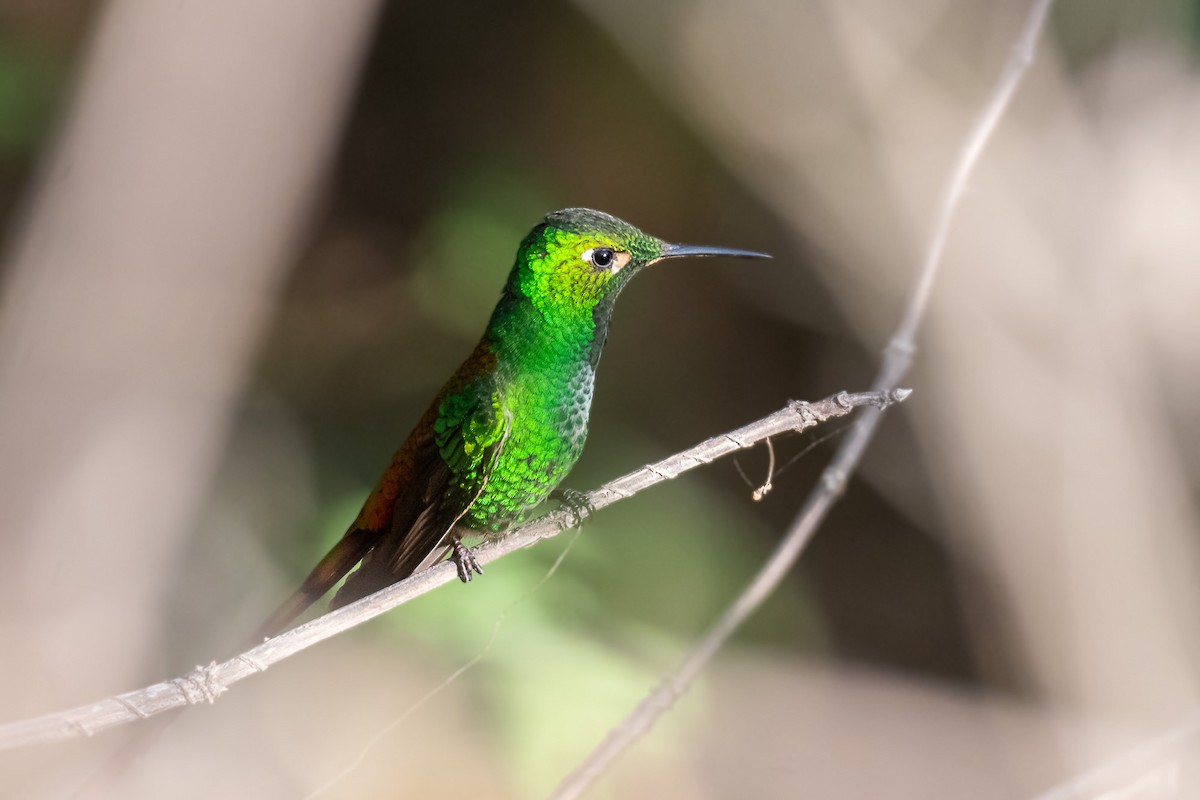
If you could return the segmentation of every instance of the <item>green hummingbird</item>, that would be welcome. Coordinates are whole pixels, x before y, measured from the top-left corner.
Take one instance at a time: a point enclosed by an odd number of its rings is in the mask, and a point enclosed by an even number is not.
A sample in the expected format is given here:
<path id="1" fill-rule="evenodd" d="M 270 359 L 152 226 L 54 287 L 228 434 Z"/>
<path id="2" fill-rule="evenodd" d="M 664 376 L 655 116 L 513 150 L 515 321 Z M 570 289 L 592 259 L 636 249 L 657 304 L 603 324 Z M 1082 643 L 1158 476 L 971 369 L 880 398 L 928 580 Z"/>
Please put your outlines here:
<path id="1" fill-rule="evenodd" d="M 604 347 L 616 297 L 633 276 L 647 266 L 666 259 L 691 256 L 770 257 L 765 254 L 742 250 L 666 243 L 609 214 L 573 207 L 551 213 L 524 238 L 499 301 L 477 346 L 443 387 L 395 455 L 345 535 L 314 568 L 297 592 L 276 611 L 259 632 L 268 637 L 283 629 L 356 566 L 330 604 L 335 608 L 366 596 L 450 556 L 463 583 L 483 571 L 462 539 L 467 534 L 497 535 L 549 496 L 576 463 L 584 446 L 597 366 Z"/>

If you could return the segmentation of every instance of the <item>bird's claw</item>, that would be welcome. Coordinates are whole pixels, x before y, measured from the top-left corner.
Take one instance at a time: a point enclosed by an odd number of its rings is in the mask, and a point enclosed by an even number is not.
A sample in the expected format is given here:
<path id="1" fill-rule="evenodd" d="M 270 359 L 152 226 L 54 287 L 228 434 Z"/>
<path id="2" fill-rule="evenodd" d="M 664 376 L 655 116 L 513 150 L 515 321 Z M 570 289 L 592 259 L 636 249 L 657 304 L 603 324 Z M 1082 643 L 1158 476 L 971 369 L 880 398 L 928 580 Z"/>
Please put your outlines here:
<path id="1" fill-rule="evenodd" d="M 452 544 L 453 552 L 451 558 L 456 565 L 458 578 L 464 583 L 471 582 L 474 573 L 482 575 L 483 569 L 469 548 L 463 544 L 460 539 L 455 538 Z"/>
<path id="2" fill-rule="evenodd" d="M 579 527 L 583 521 L 593 514 L 596 510 L 589 494 L 582 491 L 570 488 L 554 489 L 550 495 L 552 499 L 559 501 L 572 520 L 570 527 Z"/>

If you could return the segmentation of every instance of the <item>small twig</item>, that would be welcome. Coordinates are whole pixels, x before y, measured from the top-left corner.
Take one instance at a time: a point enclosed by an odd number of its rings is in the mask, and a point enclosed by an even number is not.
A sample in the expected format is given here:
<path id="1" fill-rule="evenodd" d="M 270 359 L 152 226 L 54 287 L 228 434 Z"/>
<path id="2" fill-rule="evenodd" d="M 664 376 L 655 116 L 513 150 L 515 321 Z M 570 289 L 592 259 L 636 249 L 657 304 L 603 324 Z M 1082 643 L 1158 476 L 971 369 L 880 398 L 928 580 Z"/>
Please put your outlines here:
<path id="1" fill-rule="evenodd" d="M 444 562 L 363 599 L 297 627 L 227 661 L 198 667 L 183 677 L 65 711 L 0 726 L 0 750 L 94 735 L 104 730 L 179 707 L 212 702 L 234 684 L 298 652 L 364 622 L 456 578 L 455 564 Z M 841 393 L 815 403 L 793 401 L 781 410 L 732 432 L 713 437 L 687 450 L 613 480 L 587 495 L 587 504 L 595 511 L 692 469 L 758 443 L 765 438 L 789 431 L 800 431 L 867 405 L 882 409 L 907 397 L 910 391 L 898 389 L 890 392 Z M 579 509 L 563 507 L 518 528 L 500 540 L 475 549 L 476 560 L 484 564 L 558 534 L 578 523 Z"/>
<path id="2" fill-rule="evenodd" d="M 831 507 L 836 503 L 875 433 L 881 416 L 870 409 L 859 415 L 848 438 L 844 440 L 784 538 L 755 578 L 692 650 L 677 670 L 667 675 L 657 688 L 615 728 L 556 789 L 550 800 L 565 800 L 579 796 L 681 696 L 727 639 L 766 599 L 789 571 Z M 971 173 L 1028 68 L 1053 0 L 1035 0 L 1019 37 L 996 86 L 969 133 L 948 180 L 923 263 L 902 320 L 888 346 L 872 389 L 885 392 L 896 386 L 911 364 L 917 331 L 927 308 L 951 225 Z"/>
<path id="3" fill-rule="evenodd" d="M 760 502 L 773 488 L 772 482 L 775 470 L 775 453 L 771 439 L 768 437 L 765 441 L 768 451 L 769 457 L 766 480 L 760 487 L 753 492 L 752 496 L 753 502 Z"/>

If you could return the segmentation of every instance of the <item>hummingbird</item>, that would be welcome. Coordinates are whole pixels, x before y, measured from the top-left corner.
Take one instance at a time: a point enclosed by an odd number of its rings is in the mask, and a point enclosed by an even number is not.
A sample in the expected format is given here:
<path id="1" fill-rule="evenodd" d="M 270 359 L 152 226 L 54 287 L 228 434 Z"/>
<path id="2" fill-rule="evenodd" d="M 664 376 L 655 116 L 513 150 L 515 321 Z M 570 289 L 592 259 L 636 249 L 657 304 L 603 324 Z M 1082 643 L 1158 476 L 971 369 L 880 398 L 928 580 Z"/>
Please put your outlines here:
<path id="1" fill-rule="evenodd" d="M 609 214 L 586 208 L 568 208 L 551 213 L 524 238 L 500 298 L 479 343 L 442 388 L 394 456 L 345 534 L 313 569 L 299 589 L 270 617 L 259 632 L 265 638 L 278 633 L 350 573 L 330 604 L 334 609 L 373 593 L 450 556 L 463 583 L 484 572 L 464 542 L 464 536 L 496 537 L 549 497 L 578 460 L 584 446 L 597 366 L 605 345 L 616 298 L 633 276 L 648 266 L 669 259 L 699 256 L 770 258 L 765 254 L 745 250 L 666 243 Z"/>

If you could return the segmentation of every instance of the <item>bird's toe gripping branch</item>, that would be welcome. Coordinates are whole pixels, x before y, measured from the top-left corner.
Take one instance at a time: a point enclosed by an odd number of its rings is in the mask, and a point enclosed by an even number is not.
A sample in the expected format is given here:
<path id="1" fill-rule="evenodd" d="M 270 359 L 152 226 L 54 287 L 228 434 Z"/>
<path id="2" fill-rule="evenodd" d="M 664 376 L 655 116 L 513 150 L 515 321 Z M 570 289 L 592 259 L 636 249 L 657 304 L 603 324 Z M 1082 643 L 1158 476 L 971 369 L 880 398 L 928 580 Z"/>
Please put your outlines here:
<path id="1" fill-rule="evenodd" d="M 559 502 L 570 516 L 570 528 L 580 527 L 583 521 L 593 514 L 596 509 L 588 493 L 570 488 L 560 488 L 551 491 L 550 498 Z"/>
<path id="2" fill-rule="evenodd" d="M 451 559 L 455 563 L 460 581 L 467 583 L 472 580 L 472 573 L 483 575 L 483 569 L 473 554 L 470 548 L 464 545 L 459 537 L 455 536 L 452 542 L 452 554 Z"/>

